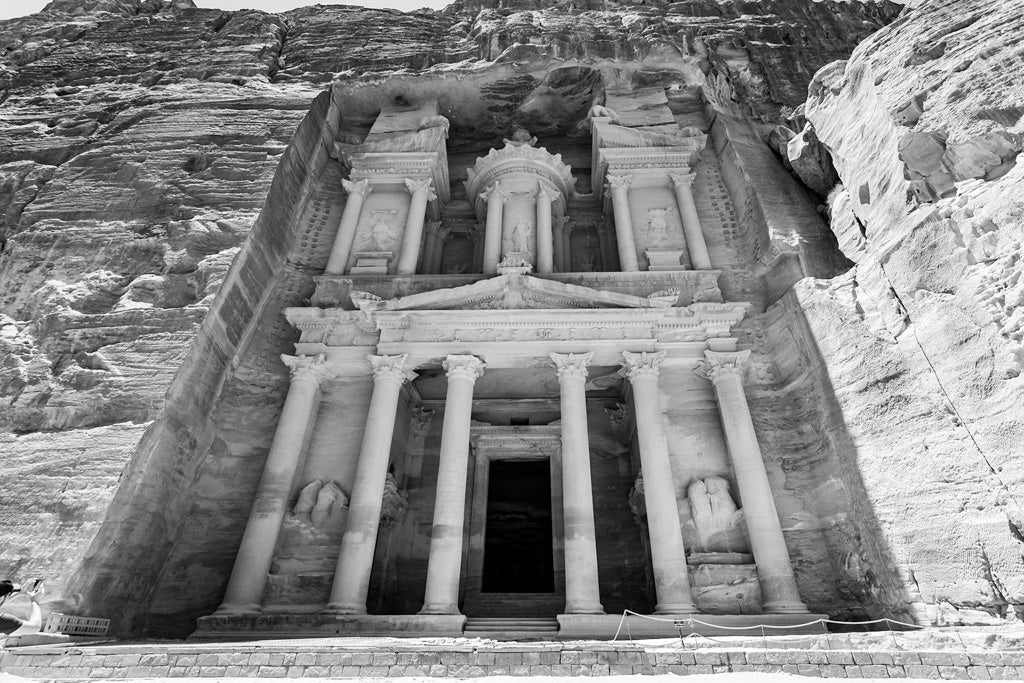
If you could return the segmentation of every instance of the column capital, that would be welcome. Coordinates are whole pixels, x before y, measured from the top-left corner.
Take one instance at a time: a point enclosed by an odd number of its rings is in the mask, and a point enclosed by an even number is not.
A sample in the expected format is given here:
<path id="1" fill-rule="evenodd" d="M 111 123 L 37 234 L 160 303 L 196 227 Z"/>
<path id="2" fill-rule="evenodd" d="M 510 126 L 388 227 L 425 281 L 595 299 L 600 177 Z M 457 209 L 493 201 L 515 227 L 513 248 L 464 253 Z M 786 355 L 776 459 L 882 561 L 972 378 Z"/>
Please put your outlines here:
<path id="1" fill-rule="evenodd" d="M 669 176 L 676 187 L 684 189 L 690 189 L 696 177 L 696 173 L 691 172 L 687 173 L 671 173 Z"/>
<path id="2" fill-rule="evenodd" d="M 625 361 L 620 374 L 632 381 L 644 377 L 658 377 L 660 366 L 665 357 L 665 352 L 642 352 L 638 353 L 622 351 Z"/>
<path id="3" fill-rule="evenodd" d="M 549 356 L 556 368 L 559 380 L 570 378 L 581 378 L 585 380 L 588 376 L 588 371 L 589 365 L 593 357 L 593 352 L 589 352 L 581 354 L 561 354 L 551 352 Z"/>
<path id="4" fill-rule="evenodd" d="M 373 190 L 369 179 L 357 180 L 356 181 L 343 179 L 341 182 L 344 189 L 349 195 L 356 194 L 365 199 L 366 196 Z"/>
<path id="5" fill-rule="evenodd" d="M 632 174 L 615 175 L 607 174 L 608 187 L 611 191 L 618 190 L 622 190 L 624 191 L 629 189 L 632 179 Z"/>
<path id="6" fill-rule="evenodd" d="M 706 361 L 698 369 L 697 374 L 711 380 L 716 385 L 725 380 L 734 377 L 742 383 L 744 369 L 751 353 L 750 349 L 734 352 L 719 352 L 707 350 L 704 352 Z"/>
<path id="7" fill-rule="evenodd" d="M 289 368 L 291 381 L 311 381 L 318 385 L 333 378 L 338 372 L 331 365 L 327 363 L 324 354 L 313 356 L 302 355 L 296 356 L 281 354 L 281 360 Z"/>
<path id="8" fill-rule="evenodd" d="M 553 197 L 552 193 L 542 184 L 538 183 L 538 191 L 536 196 L 539 202 L 541 199 L 550 203 L 552 201 Z"/>
<path id="9" fill-rule="evenodd" d="M 481 241 L 485 238 L 485 225 L 482 223 L 476 223 L 471 230 L 467 232 L 468 237 L 474 244 Z"/>
<path id="10" fill-rule="evenodd" d="M 404 183 L 408 191 L 413 194 L 418 192 L 426 194 L 427 201 L 432 201 L 438 198 L 433 189 L 433 181 L 431 178 L 413 179 L 405 178 Z"/>
<path id="11" fill-rule="evenodd" d="M 499 182 L 496 181 L 480 193 L 480 197 L 489 204 L 494 198 L 503 204 L 507 201 L 509 194 L 506 190 L 502 189 Z"/>
<path id="12" fill-rule="evenodd" d="M 426 230 L 428 234 L 444 237 L 441 235 L 442 229 L 442 221 L 428 221 L 425 225 Z"/>
<path id="13" fill-rule="evenodd" d="M 407 354 L 393 355 L 394 356 L 367 354 L 366 358 L 370 363 L 374 381 L 385 379 L 403 382 L 407 379 L 412 379 L 416 375 L 404 367 L 407 359 Z"/>
<path id="14" fill-rule="evenodd" d="M 485 363 L 475 356 L 471 355 L 448 355 L 442 364 L 449 380 L 457 378 L 465 378 L 474 381 L 484 374 Z"/>

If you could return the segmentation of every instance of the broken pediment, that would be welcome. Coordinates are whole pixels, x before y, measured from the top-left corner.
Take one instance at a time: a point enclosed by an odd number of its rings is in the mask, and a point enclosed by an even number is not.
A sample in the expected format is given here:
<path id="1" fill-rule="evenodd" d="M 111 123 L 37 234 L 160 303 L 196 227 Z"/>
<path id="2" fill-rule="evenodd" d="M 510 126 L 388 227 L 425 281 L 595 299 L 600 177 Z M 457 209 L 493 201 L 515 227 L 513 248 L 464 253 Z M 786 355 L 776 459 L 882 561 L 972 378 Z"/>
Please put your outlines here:
<path id="1" fill-rule="evenodd" d="M 408 310 L 455 310 L 578 309 L 601 308 L 652 308 L 669 307 L 669 303 L 662 300 L 606 291 L 518 274 L 508 274 L 452 288 L 430 291 L 385 301 L 365 301 L 359 306 L 364 309 L 397 311 Z"/>

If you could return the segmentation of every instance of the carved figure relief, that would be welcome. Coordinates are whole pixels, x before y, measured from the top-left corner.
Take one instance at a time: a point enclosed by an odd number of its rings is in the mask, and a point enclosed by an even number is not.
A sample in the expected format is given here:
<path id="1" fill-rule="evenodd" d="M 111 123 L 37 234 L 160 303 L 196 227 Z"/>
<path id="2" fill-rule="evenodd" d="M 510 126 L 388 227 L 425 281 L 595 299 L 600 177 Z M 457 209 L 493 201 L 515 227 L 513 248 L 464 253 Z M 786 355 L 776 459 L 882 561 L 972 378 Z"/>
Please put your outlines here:
<path id="1" fill-rule="evenodd" d="M 399 488 L 393 473 L 389 472 L 386 478 L 382 502 L 380 522 L 383 527 L 388 528 L 392 527 L 403 518 L 408 507 L 408 492 Z"/>
<path id="2" fill-rule="evenodd" d="M 663 236 L 669 234 L 671 227 L 669 223 L 669 215 L 675 210 L 671 207 L 665 207 L 663 208 L 654 208 L 648 209 L 648 219 L 646 223 L 641 226 L 641 231 L 652 236 Z"/>
<path id="3" fill-rule="evenodd" d="M 596 245 L 594 245 L 592 237 L 588 234 L 582 246 L 574 251 L 572 258 L 572 270 L 575 272 L 598 272 L 598 254 Z"/>
<path id="4" fill-rule="evenodd" d="M 697 533 L 701 549 L 706 552 L 745 552 L 747 548 L 742 510 L 737 507 L 729 491 L 729 483 L 725 478 L 718 476 L 709 476 L 704 479 L 693 480 L 687 490 L 692 521 Z"/>
<path id="5" fill-rule="evenodd" d="M 348 506 L 349 498 L 335 481 L 330 481 L 325 484 L 321 479 L 316 479 L 302 488 L 292 511 L 292 515 L 301 519 L 307 520 L 315 526 L 320 526 L 329 518 L 332 513 Z"/>
<path id="6" fill-rule="evenodd" d="M 510 232 L 508 240 L 506 254 L 511 253 L 532 253 L 530 246 L 530 239 L 532 236 L 532 230 L 529 219 L 525 217 L 521 217 L 513 226 Z"/>
<path id="7" fill-rule="evenodd" d="M 391 225 L 390 219 L 394 216 L 398 214 L 398 210 L 374 210 L 370 212 L 369 234 L 370 238 L 370 249 L 374 251 L 387 251 L 389 246 L 397 236 L 397 230 L 396 226 Z"/>

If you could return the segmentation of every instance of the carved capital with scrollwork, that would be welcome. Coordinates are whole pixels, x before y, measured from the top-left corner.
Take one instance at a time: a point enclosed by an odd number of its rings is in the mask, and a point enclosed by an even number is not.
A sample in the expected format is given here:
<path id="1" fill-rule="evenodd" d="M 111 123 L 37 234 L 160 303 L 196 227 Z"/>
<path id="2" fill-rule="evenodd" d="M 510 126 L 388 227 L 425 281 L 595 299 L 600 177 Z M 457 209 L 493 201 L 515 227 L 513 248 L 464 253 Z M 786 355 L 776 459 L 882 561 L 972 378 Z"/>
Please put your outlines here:
<path id="1" fill-rule="evenodd" d="M 362 180 L 342 180 L 342 185 L 345 190 L 350 196 L 354 194 L 358 195 L 362 198 L 365 198 L 373 190 L 369 179 L 364 179 Z"/>
<path id="2" fill-rule="evenodd" d="M 613 175 L 609 174 L 607 177 L 607 187 L 609 191 L 626 191 L 629 189 L 632 179 L 632 174 L 620 175 Z"/>
<path id="3" fill-rule="evenodd" d="M 442 368 L 444 369 L 449 380 L 456 379 L 468 379 L 474 381 L 484 374 L 484 362 L 475 356 L 471 355 L 448 355 L 442 363 Z"/>
<path id="4" fill-rule="evenodd" d="M 404 183 L 408 191 L 413 194 L 420 193 L 426 196 L 427 201 L 432 201 L 438 198 L 433 189 L 433 182 L 432 178 L 412 179 L 406 178 Z"/>
<path id="5" fill-rule="evenodd" d="M 581 354 L 570 354 L 548 353 L 556 368 L 559 380 L 573 378 L 577 378 L 585 380 L 588 376 L 589 365 L 593 357 L 593 351 Z"/>
<path id="6" fill-rule="evenodd" d="M 668 174 L 676 188 L 690 190 L 696 177 L 696 173 L 674 173 Z"/>
<path id="7" fill-rule="evenodd" d="M 313 356 L 302 355 L 298 356 L 293 356 L 282 354 L 281 359 L 290 371 L 291 381 L 305 381 L 313 383 L 318 386 L 324 382 L 331 379 L 337 374 L 335 369 L 327 363 L 324 354 Z"/>
<path id="8" fill-rule="evenodd" d="M 707 350 L 704 352 L 706 360 L 698 370 L 697 374 L 710 380 L 716 385 L 733 378 L 742 383 L 745 367 L 751 353 L 750 349 L 734 352 L 719 352 Z"/>
<path id="9" fill-rule="evenodd" d="M 665 352 L 642 352 L 638 353 L 623 351 L 625 362 L 619 374 L 627 378 L 632 382 L 638 379 L 652 377 L 656 379 L 659 373 L 661 364 L 665 357 Z"/>
<path id="10" fill-rule="evenodd" d="M 489 203 L 493 200 L 499 201 L 503 204 L 506 202 L 510 195 L 507 191 L 503 189 L 498 181 L 496 181 L 480 193 L 480 197 L 485 201 Z"/>
<path id="11" fill-rule="evenodd" d="M 390 380 L 403 382 L 407 379 L 411 379 L 416 374 L 406 369 L 407 354 L 393 355 L 381 355 L 367 354 L 366 357 L 370 364 L 374 381 Z"/>

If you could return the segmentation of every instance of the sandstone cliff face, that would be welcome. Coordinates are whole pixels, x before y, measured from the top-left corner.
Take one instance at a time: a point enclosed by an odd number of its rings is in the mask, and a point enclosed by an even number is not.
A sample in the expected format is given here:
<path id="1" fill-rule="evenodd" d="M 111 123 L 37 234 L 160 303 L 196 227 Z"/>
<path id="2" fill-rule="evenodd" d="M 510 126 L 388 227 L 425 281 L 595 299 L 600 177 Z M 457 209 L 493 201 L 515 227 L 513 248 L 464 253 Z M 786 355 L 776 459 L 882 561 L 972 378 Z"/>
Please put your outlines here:
<path id="1" fill-rule="evenodd" d="M 1024 233 L 1024 173 L 1018 162 L 1024 139 L 1024 21 L 1021 3 L 935 0 L 915 9 L 862 43 L 848 61 L 831 64 L 814 76 L 804 114 L 825 156 L 831 158 L 842 184 L 829 197 L 831 226 L 845 255 L 856 263 L 849 273 L 830 282 L 802 281 L 792 296 L 809 326 L 836 398 L 832 431 L 842 423 L 851 438 L 842 450 L 863 476 L 865 500 L 876 513 L 883 538 L 919 617 L 951 623 L 1020 617 L 1024 598 L 1023 521 L 1024 465 L 1021 452 L 1022 331 L 1021 250 Z"/>
<path id="2" fill-rule="evenodd" d="M 703 185 L 718 192 L 701 211 L 720 213 L 743 257 L 727 266 L 729 295 L 769 306 L 805 273 L 828 278 L 847 267 L 805 193 L 780 168 L 767 134 L 784 109 L 803 102 L 812 73 L 897 17 L 890 3 L 701 0 L 606 7 L 604 3 L 457 3 L 442 12 L 397 12 L 345 7 L 306 8 L 280 15 L 195 9 L 188 0 L 55 2 L 39 15 L 1 23 L 0 122 L 0 378 L 3 461 L 1 570 L 52 576 L 55 602 L 83 612 L 122 617 L 120 632 L 187 633 L 194 618 L 216 606 L 287 383 L 271 360 L 294 340 L 279 311 L 308 297 L 339 212 L 336 165 L 329 163 L 324 138 L 346 134 L 327 125 L 332 104 L 321 92 L 330 82 L 351 95 L 351 134 L 375 102 L 359 90 L 428 77 L 468 83 L 487 68 L 501 71 L 500 85 L 481 93 L 491 112 L 485 122 L 455 118 L 452 134 L 488 139 L 531 112 L 532 95 L 555 92 L 564 102 L 582 96 L 575 83 L 546 82 L 530 74 L 552 68 L 621 65 L 621 86 L 674 85 L 671 107 L 676 120 L 716 132 Z M 1016 276 L 1014 233 L 1012 201 L 1019 99 L 996 99 L 1007 79 L 976 83 L 997 59 L 994 16 L 978 1 L 979 21 L 945 37 L 928 33 L 963 19 L 923 7 L 866 43 L 844 70 L 833 67 L 815 81 L 806 114 L 831 157 L 808 139 L 790 163 L 797 173 L 832 163 L 847 189 L 831 196 L 833 228 L 856 270 L 833 284 L 807 281 L 749 323 L 748 337 L 765 360 L 752 401 L 775 477 L 804 494 L 786 519 L 795 556 L 807 567 L 827 566 L 819 541 L 826 538 L 843 568 L 844 615 L 871 615 L 917 603 L 981 606 L 996 614 L 1020 600 L 1017 518 L 1008 505 L 1021 470 L 1009 446 L 1020 430 L 1008 412 L 1019 389 L 1012 365 Z M 899 155 L 906 125 L 889 115 L 917 97 L 925 110 Z M 836 602 L 835 589 L 803 571 L 802 586 L 823 609 Z M 943 86 L 942 73 L 978 61 L 975 79 Z M 942 87 L 977 104 L 928 109 Z M 951 525 L 965 530 L 948 553 L 934 535 Z M 908 213 L 906 191 L 915 189 L 924 205 Z M 913 92 L 903 71 L 928 73 Z M 914 465 L 921 482 L 892 474 Z M 804 482 L 807 461 L 828 450 Z M 914 571 L 913 596 L 898 574 Z M 854 113 L 861 104 L 880 114 L 872 118 Z M 998 333 L 980 311 L 999 319 Z M 930 503 L 937 490 L 950 504 Z"/>

